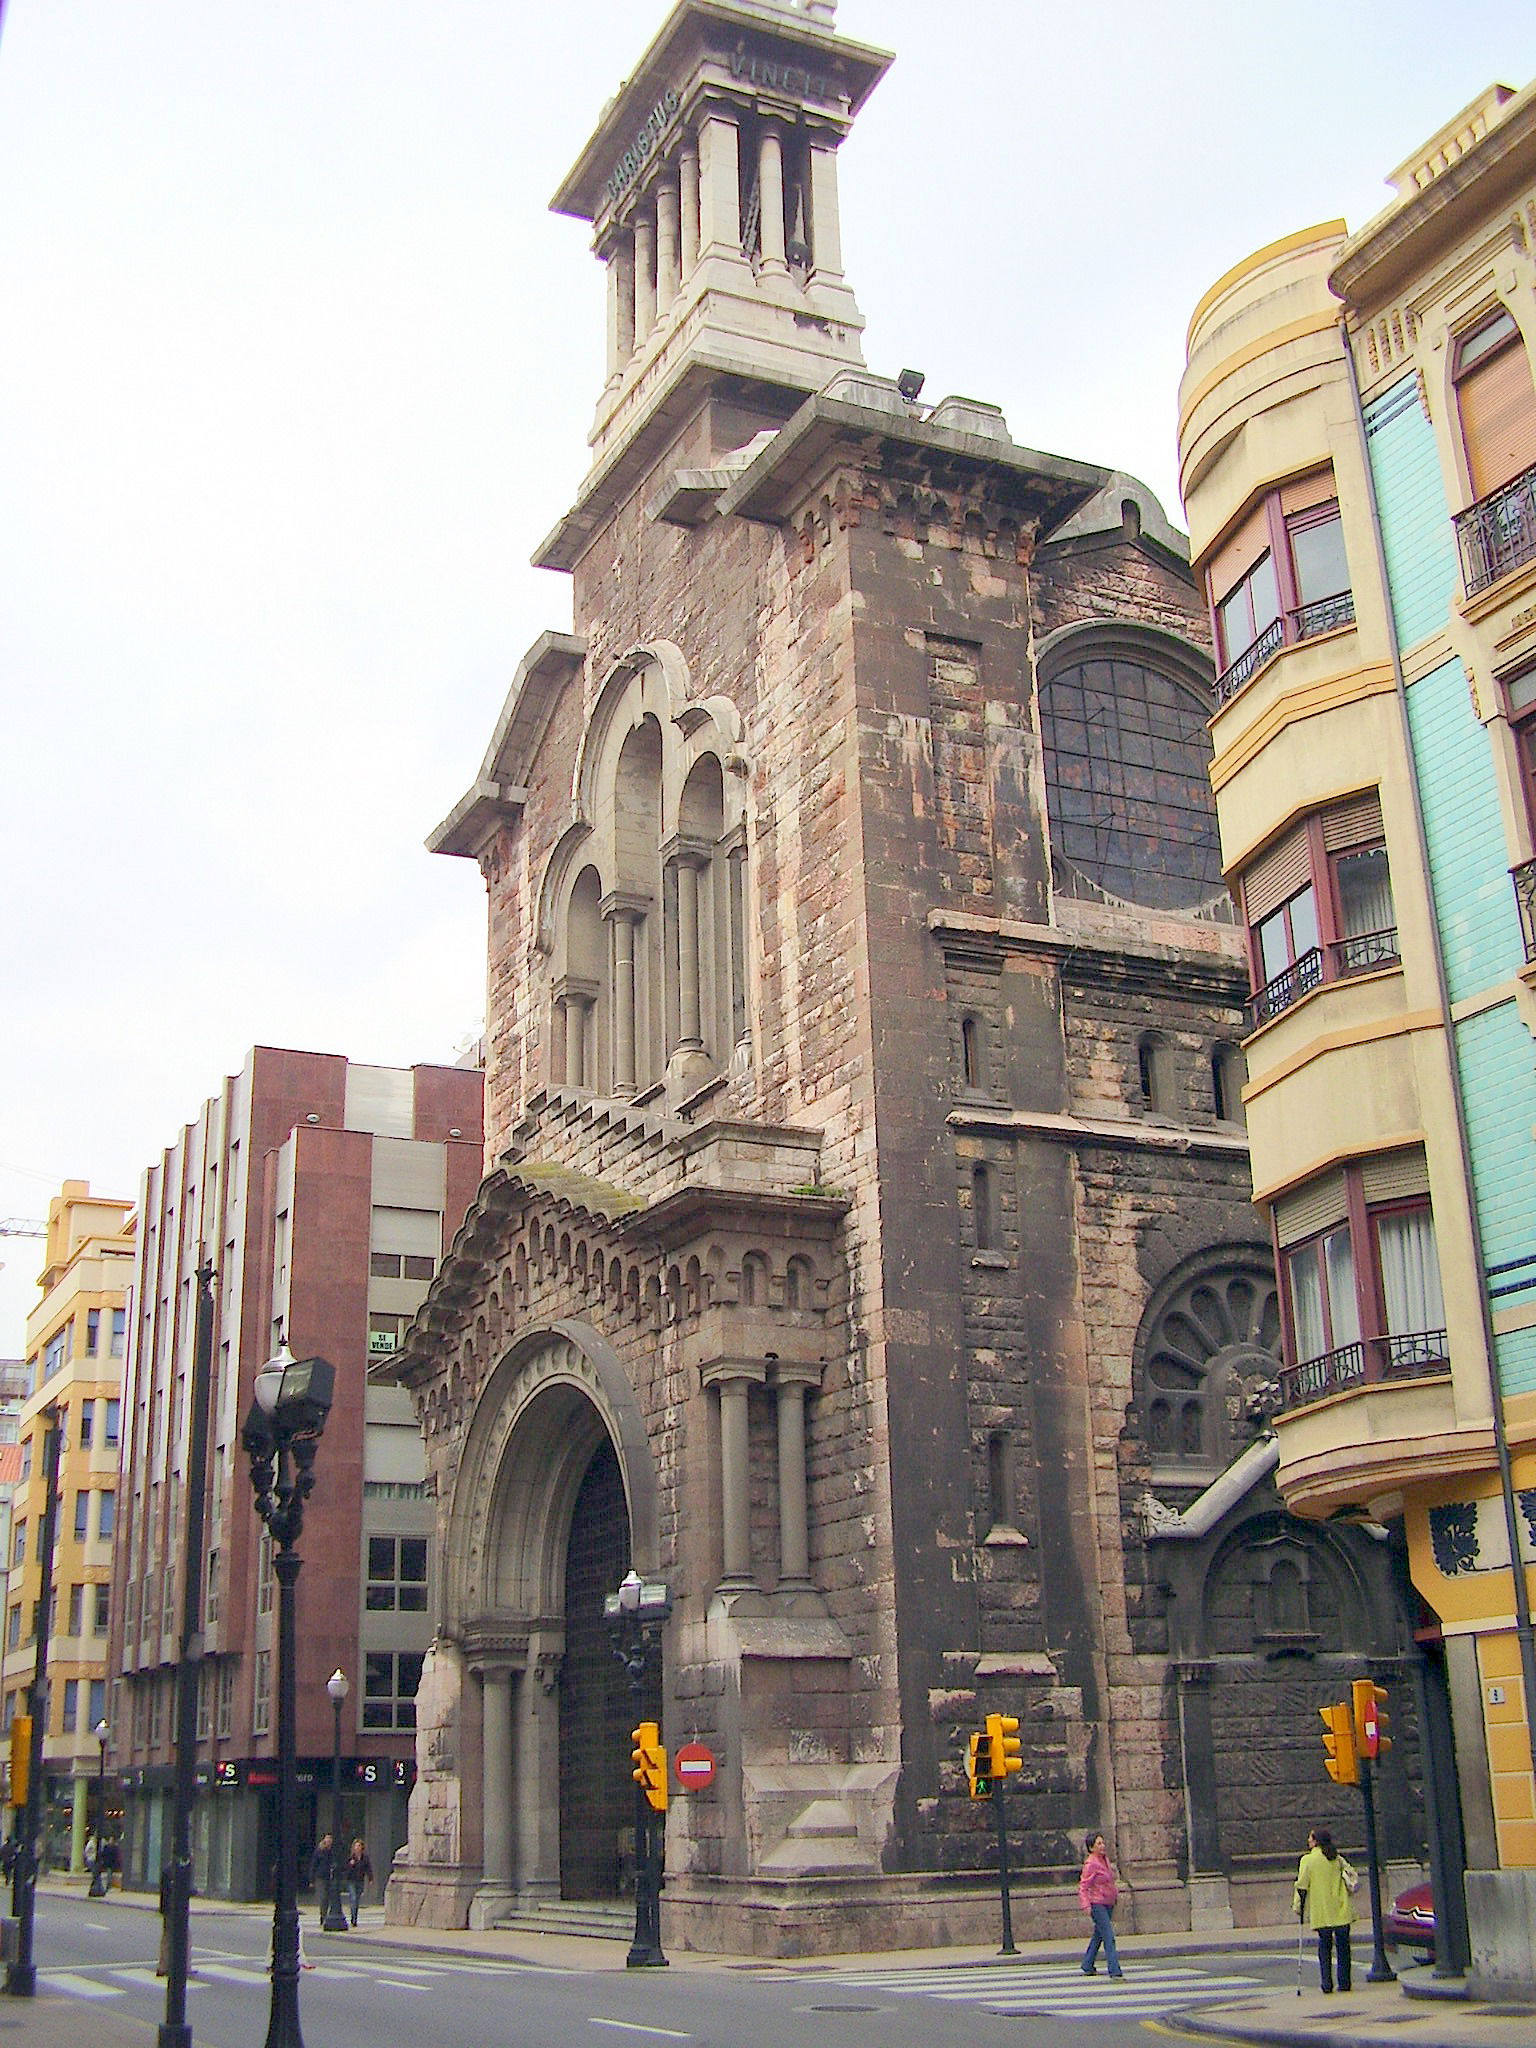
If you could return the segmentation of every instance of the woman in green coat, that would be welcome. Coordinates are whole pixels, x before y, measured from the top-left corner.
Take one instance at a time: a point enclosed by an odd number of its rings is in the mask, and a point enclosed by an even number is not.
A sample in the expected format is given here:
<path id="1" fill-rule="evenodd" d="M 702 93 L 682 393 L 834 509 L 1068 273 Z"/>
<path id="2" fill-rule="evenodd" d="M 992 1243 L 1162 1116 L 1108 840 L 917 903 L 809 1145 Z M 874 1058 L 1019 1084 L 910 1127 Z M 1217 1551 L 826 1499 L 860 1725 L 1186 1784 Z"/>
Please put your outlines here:
<path id="1" fill-rule="evenodd" d="M 1350 1864 L 1340 1854 L 1328 1829 L 1319 1827 L 1309 1832 L 1307 1853 L 1300 1859 L 1296 1883 L 1296 1911 L 1316 1932 L 1321 1988 L 1326 1995 L 1334 1990 L 1335 1960 L 1339 1991 L 1347 1993 L 1352 1989 L 1350 1934 L 1353 1917 L 1351 1894 L 1358 1880 Z"/>

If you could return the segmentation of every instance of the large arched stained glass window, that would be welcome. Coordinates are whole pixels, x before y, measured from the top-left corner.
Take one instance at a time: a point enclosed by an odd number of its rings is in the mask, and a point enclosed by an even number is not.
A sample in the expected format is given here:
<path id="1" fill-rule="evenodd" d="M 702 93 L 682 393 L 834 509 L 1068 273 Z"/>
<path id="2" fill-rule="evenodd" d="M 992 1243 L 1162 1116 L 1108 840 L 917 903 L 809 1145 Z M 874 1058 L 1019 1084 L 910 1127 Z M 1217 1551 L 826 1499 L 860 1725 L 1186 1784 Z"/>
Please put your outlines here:
<path id="1" fill-rule="evenodd" d="M 1041 664 L 1040 715 L 1049 819 L 1057 889 L 1067 895 L 1101 896 L 1159 909 L 1189 910 L 1225 900 L 1215 810 L 1208 779 L 1211 746 L 1205 723 L 1210 711 L 1192 672 L 1186 681 L 1155 647 L 1127 637 L 1074 634 Z"/>

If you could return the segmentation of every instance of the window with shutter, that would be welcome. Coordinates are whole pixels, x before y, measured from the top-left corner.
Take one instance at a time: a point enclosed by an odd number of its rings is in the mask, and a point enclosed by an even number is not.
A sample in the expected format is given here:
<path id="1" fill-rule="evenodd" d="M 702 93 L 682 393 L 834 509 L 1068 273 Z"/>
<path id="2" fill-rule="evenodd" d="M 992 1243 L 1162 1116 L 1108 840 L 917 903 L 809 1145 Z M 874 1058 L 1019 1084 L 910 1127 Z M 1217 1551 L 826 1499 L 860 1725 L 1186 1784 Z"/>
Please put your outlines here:
<path id="1" fill-rule="evenodd" d="M 1462 339 L 1457 349 L 1456 393 L 1473 500 L 1481 500 L 1536 464 L 1536 391 L 1525 341 L 1512 315 L 1503 309 Z"/>

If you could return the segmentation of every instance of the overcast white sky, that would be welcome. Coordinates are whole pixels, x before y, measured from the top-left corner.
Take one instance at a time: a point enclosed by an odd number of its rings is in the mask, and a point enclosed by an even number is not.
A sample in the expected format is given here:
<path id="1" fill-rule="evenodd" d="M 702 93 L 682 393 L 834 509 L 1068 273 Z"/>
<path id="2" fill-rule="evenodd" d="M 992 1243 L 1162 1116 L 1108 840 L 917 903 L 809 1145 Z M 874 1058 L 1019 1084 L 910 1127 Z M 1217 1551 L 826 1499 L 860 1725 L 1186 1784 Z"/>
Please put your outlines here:
<path id="1" fill-rule="evenodd" d="M 472 779 L 519 655 L 542 629 L 570 624 L 566 582 L 525 564 L 578 485 L 601 371 L 601 279 L 582 226 L 545 210 L 605 102 L 666 15 L 658 0 L 0 0 L 0 972 L 0 1215 L 40 1216 L 65 1176 L 132 1197 L 141 1172 L 255 1041 L 297 1045 L 390 1064 L 449 1059 L 482 1017 L 483 891 L 471 864 L 427 856 L 421 841 Z M 953 390 L 1001 403 L 1020 442 L 1132 470 L 1174 514 L 1174 396 L 1189 311 L 1218 273 L 1269 238 L 1341 213 L 1357 226 L 1386 201 L 1385 173 L 1495 78 L 1520 86 L 1536 71 L 1536 12 L 1527 0 L 1288 0 L 1072 0 L 842 0 L 839 30 L 897 53 L 842 157 L 845 258 L 876 370 L 924 369 L 929 399 Z M 0 1355 L 19 1354 L 42 1247 L 0 1239 Z"/>

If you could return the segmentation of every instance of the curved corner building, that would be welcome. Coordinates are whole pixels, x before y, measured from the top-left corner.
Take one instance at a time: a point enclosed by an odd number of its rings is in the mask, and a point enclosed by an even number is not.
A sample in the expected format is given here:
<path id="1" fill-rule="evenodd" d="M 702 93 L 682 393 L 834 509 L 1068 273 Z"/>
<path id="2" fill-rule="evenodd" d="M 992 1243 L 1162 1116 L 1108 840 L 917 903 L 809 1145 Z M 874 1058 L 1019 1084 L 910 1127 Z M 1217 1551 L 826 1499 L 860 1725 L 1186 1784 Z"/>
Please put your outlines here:
<path id="1" fill-rule="evenodd" d="M 1426 1745 L 1442 1968 L 1470 1956 L 1474 1977 L 1506 1989 L 1535 1979 L 1536 1825 L 1528 1703 L 1536 1693 L 1530 1614 L 1536 1487 L 1536 632 L 1536 92 L 1497 88 L 1460 114 L 1392 177 L 1393 203 L 1356 235 L 1332 221 L 1263 248 L 1217 281 L 1194 311 L 1180 401 L 1181 483 L 1218 646 L 1212 770 L 1225 868 L 1246 936 L 1250 977 L 1246 1102 L 1257 1200 L 1272 1226 L 1282 1312 L 1278 1486 L 1300 1516 L 1383 1525 L 1393 1536 L 1416 1645 L 1413 1673 Z"/>

